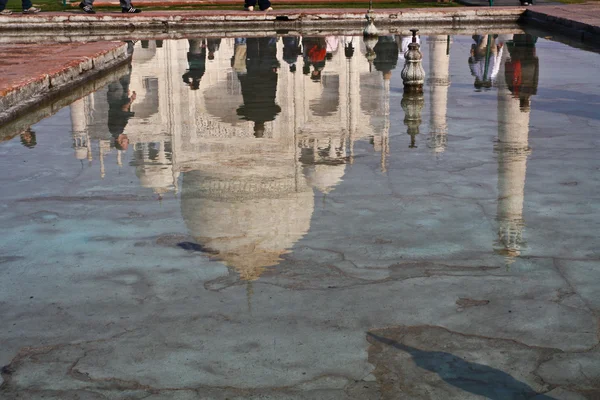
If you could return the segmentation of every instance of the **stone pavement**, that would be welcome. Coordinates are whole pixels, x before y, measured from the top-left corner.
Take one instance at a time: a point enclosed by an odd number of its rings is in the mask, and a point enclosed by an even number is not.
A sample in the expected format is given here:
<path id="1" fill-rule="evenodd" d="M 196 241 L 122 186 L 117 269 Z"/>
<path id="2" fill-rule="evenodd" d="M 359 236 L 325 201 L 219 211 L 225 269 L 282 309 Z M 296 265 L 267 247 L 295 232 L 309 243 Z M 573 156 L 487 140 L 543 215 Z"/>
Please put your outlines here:
<path id="1" fill-rule="evenodd" d="M 455 0 L 459 3 L 466 6 L 473 6 L 490 7 L 490 0 Z M 492 7 L 501 7 L 520 6 L 520 0 L 492 0 L 493 2 Z M 551 0 L 533 0 L 536 5 L 557 5 L 561 3 Z"/>
<path id="2" fill-rule="evenodd" d="M 21 114 L 26 110 L 51 96 L 83 82 L 107 69 L 122 63 L 128 59 L 127 46 L 121 42 L 98 42 L 82 44 L 54 44 L 32 45 L 27 46 L 4 44 L 0 47 L 0 110 L 0 124 Z"/>
<path id="3" fill-rule="evenodd" d="M 587 44 L 596 45 L 600 44 L 600 2 L 591 2 L 585 4 L 559 5 L 528 8 L 523 18 L 526 23 L 543 29 L 556 31 L 563 35 L 569 36 L 582 42 Z"/>
<path id="4" fill-rule="evenodd" d="M 322 26 L 331 29 L 333 24 L 340 26 L 348 25 L 365 26 L 365 9 L 326 9 L 287 9 L 270 12 L 247 12 L 235 10 L 150 11 L 139 14 L 124 14 L 117 10 L 113 12 L 100 12 L 94 15 L 88 15 L 81 12 L 51 12 L 34 15 L 22 15 L 0 16 L 0 30 L 76 28 L 95 29 L 104 28 L 112 30 L 128 31 L 141 28 L 156 29 L 160 31 L 167 29 L 208 27 L 211 29 L 249 27 L 258 28 L 271 27 L 275 24 L 282 28 L 305 26 Z M 405 23 L 427 25 L 450 23 L 456 26 L 463 24 L 477 24 L 481 26 L 499 23 L 514 23 L 523 12 L 523 8 L 516 7 L 494 8 L 454 8 L 380 9 L 375 11 L 378 25 L 399 24 Z"/>

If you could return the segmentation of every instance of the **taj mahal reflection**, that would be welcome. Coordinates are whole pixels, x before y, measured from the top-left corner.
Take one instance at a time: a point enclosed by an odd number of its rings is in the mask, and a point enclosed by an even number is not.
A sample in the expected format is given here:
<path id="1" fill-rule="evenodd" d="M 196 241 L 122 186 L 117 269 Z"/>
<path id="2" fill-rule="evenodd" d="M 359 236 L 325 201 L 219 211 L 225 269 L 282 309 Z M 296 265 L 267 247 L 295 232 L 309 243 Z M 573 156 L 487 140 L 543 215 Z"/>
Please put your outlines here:
<path id="1" fill-rule="evenodd" d="M 379 155 L 381 171 L 386 172 L 390 148 L 390 78 L 402 61 L 402 39 L 385 35 L 372 44 L 372 54 L 360 39 L 351 37 L 298 38 L 196 39 L 136 44 L 131 69 L 116 82 L 72 104 L 71 111 L 75 158 L 90 163 L 93 159 L 92 142 L 99 150 L 100 176 L 105 177 L 105 156 L 116 151 L 117 164 L 122 165 L 126 151 L 142 187 L 152 190 L 158 198 L 180 192 L 182 217 L 190 234 L 205 253 L 236 271 L 242 280 L 253 281 L 278 262 L 309 230 L 315 206 L 315 190 L 324 194 L 332 192 L 343 180 L 349 164 L 354 162 L 354 148 L 358 141 L 368 140 Z M 538 83 L 522 81 L 518 87 L 508 81 L 512 63 L 519 61 L 526 74 L 535 59 L 533 47 L 521 47 L 522 39 L 515 38 L 503 53 L 498 79 L 498 211 L 499 239 L 495 246 L 497 251 L 510 259 L 518 256 L 522 240 L 522 217 L 529 115 L 528 101 Z M 429 36 L 422 50 L 430 52 L 428 77 L 430 112 L 427 146 L 436 156 L 448 148 L 446 113 L 450 83 L 449 64 L 449 36 Z M 422 103 L 410 111 L 419 115 L 405 124 L 420 124 Z"/>
<path id="2" fill-rule="evenodd" d="M 160 48 L 152 41 L 135 47 L 131 71 L 115 85 L 107 87 L 74 103 L 71 108 L 75 154 L 78 159 L 92 160 L 91 142 L 98 142 L 101 176 L 105 176 L 104 157 L 115 150 L 120 164 L 124 150 L 133 149 L 132 163 L 142 186 L 152 190 L 160 197 L 172 192 L 181 192 L 181 213 L 191 235 L 206 254 L 236 270 L 243 280 L 254 280 L 269 267 L 276 265 L 288 250 L 308 232 L 314 208 L 314 189 L 327 194 L 342 181 L 348 163 L 352 162 L 355 141 L 371 138 L 377 150 L 383 152 L 389 130 L 389 103 L 383 92 L 393 68 L 387 68 L 384 74 L 370 75 L 367 59 L 349 55 L 347 49 L 358 43 L 357 38 L 305 38 L 302 42 L 272 38 L 224 39 L 211 48 L 210 39 L 195 39 L 165 42 Z M 106 129 L 106 122 L 119 113 L 124 124 L 123 129 Z M 295 62 L 303 63 L 314 71 L 308 74 L 295 70 Z M 285 45 L 286 64 L 294 67 L 283 68 L 276 55 L 283 53 Z"/>

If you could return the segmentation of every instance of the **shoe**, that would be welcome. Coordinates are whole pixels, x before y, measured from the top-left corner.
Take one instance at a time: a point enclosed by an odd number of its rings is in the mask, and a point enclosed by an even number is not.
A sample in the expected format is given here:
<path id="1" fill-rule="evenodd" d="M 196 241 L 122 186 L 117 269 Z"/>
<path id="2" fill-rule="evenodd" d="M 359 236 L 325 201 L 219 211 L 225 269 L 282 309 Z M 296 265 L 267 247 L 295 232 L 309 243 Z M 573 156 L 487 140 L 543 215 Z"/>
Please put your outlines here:
<path id="1" fill-rule="evenodd" d="M 141 13 L 142 11 L 141 9 L 133 8 L 135 7 L 131 6 L 128 8 L 122 8 L 122 13 Z"/>
<path id="2" fill-rule="evenodd" d="M 0 10 L 0 15 L 11 15 L 13 12 L 11 10 L 5 9 L 1 11 Z"/>
<path id="3" fill-rule="evenodd" d="M 84 3 L 80 3 L 79 6 L 85 13 L 90 14 L 95 14 L 96 12 L 93 8 L 92 6 L 86 5 Z"/>
<path id="4" fill-rule="evenodd" d="M 528 2 L 524 2 L 520 4 L 523 6 L 529 6 L 529 3 Z"/>
<path id="5" fill-rule="evenodd" d="M 32 7 L 31 7 L 27 9 L 22 10 L 23 14 L 35 14 L 40 12 L 41 10 L 40 8 Z"/>
<path id="6" fill-rule="evenodd" d="M 267 11 L 273 11 L 273 8 L 272 7 L 268 7 L 267 9 L 261 11 L 269 12 Z"/>
<path id="7" fill-rule="evenodd" d="M 254 7 L 252 6 L 247 6 L 243 8 L 245 9 L 243 10 L 248 11 L 254 11 Z"/>

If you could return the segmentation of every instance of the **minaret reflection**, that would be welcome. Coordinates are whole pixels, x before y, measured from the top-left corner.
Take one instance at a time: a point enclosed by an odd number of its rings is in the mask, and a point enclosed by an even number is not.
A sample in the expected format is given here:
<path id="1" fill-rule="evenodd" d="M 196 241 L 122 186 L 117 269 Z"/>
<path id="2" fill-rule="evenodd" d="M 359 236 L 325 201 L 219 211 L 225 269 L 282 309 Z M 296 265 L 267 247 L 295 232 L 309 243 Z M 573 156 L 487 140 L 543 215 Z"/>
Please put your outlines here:
<path id="1" fill-rule="evenodd" d="M 373 63 L 377 71 L 381 72 L 383 80 L 383 91 L 382 96 L 384 125 L 381 137 L 381 147 L 375 146 L 375 150 L 381 152 L 381 168 L 382 172 L 387 172 L 387 157 L 389 153 L 390 106 L 390 80 L 392 76 L 392 71 L 396 69 L 399 51 L 395 38 L 392 34 L 388 36 L 380 36 L 377 41 L 374 50 L 376 57 Z"/>
<path id="2" fill-rule="evenodd" d="M 82 162 L 85 158 L 91 164 L 93 158 L 92 153 L 91 143 L 89 135 L 88 126 L 88 117 L 91 113 L 90 107 L 86 107 L 86 102 L 84 98 L 82 98 L 75 101 L 70 105 L 73 142 L 73 147 L 75 151 L 75 157 Z"/>
<path id="3" fill-rule="evenodd" d="M 439 35 L 428 37 L 429 49 L 429 76 L 428 80 L 430 87 L 430 135 L 428 139 L 428 146 L 435 153 L 441 153 L 445 151 L 447 144 L 447 136 L 448 130 L 446 117 L 447 111 L 447 107 L 448 91 L 450 83 L 449 75 L 450 45 L 450 36 Z"/>
<path id="4" fill-rule="evenodd" d="M 524 222 L 523 216 L 524 189 L 525 185 L 527 157 L 530 153 L 528 142 L 530 111 L 530 97 L 537 92 L 539 64 L 535 51 L 535 39 L 532 35 L 515 34 L 512 41 L 506 42 L 509 53 L 504 55 L 502 66 L 505 72 L 499 74 L 498 83 L 498 141 L 495 149 L 498 156 L 498 204 L 497 208 L 498 240 L 495 245 L 495 251 L 505 257 L 507 267 L 521 254 L 521 249 L 525 244 L 523 237 Z"/>

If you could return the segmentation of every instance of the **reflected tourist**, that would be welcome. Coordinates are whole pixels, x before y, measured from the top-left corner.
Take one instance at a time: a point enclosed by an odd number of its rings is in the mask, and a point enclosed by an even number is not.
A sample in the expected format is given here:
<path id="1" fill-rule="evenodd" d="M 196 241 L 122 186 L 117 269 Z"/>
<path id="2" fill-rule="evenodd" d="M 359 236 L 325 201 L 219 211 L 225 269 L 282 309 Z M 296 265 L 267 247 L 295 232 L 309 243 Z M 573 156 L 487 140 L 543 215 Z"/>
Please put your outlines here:
<path id="1" fill-rule="evenodd" d="M 215 52 L 219 50 L 221 42 L 221 38 L 209 38 L 207 40 L 208 60 L 214 60 L 215 56 Z"/>
<path id="2" fill-rule="evenodd" d="M 189 50 L 187 54 L 188 65 L 188 69 L 182 76 L 183 82 L 190 86 L 190 90 L 199 90 L 200 82 L 205 72 L 206 68 L 206 55 L 207 47 L 205 39 L 189 39 Z"/>
<path id="3" fill-rule="evenodd" d="M 20 140 L 22 145 L 28 148 L 32 149 L 37 145 L 36 134 L 30 127 L 23 131 L 20 135 Z"/>
<path id="4" fill-rule="evenodd" d="M 327 47 L 325 38 L 319 37 L 309 37 L 302 40 L 304 55 L 304 64 L 303 73 L 306 75 L 310 74 L 311 79 L 316 82 L 320 82 L 321 78 L 322 72 L 326 64 Z M 313 69 L 311 73 L 310 69 L 311 65 Z"/>
<path id="5" fill-rule="evenodd" d="M 344 54 L 347 59 L 351 59 L 353 57 L 354 53 L 354 46 L 353 41 L 354 37 L 345 37 L 344 40 Z"/>
<path id="6" fill-rule="evenodd" d="M 511 58 L 506 62 L 505 69 L 507 86 L 515 98 L 519 98 L 521 108 L 529 108 L 530 96 L 537 94 L 538 79 L 539 73 L 539 61 L 536 55 L 536 50 L 535 46 L 537 38 L 531 35 L 525 34 L 515 34 L 512 41 L 507 42 L 507 47 Z"/>
<path id="7" fill-rule="evenodd" d="M 530 109 L 530 97 L 537 92 L 539 63 L 535 53 L 535 38 L 529 35 L 514 35 L 513 40 L 506 43 L 509 50 L 502 65 L 505 70 L 498 78 L 504 80 L 498 84 L 498 141 L 495 149 L 498 155 L 498 203 L 497 210 L 498 232 L 498 239 L 495 245 L 495 251 L 505 257 L 505 262 L 507 266 L 515 262 L 525 244 L 523 233 L 524 226 L 523 213 L 524 193 L 527 163 L 527 158 L 531 151 L 528 144 Z"/>
<path id="8" fill-rule="evenodd" d="M 117 150 L 126 150 L 128 146 L 129 140 L 126 134 L 124 134 L 124 130 L 130 118 L 136 114 L 131 111 L 131 106 L 136 98 L 136 92 L 129 89 L 131 73 L 131 66 L 128 67 L 128 72 L 108 85 L 107 99 L 108 105 L 108 128 L 111 135 L 114 140 L 114 145 Z"/>
<path id="9" fill-rule="evenodd" d="M 379 36 L 376 44 L 373 49 L 375 53 L 376 57 L 373 63 L 377 71 L 381 71 L 384 77 L 387 81 L 391 76 L 391 71 L 396 69 L 399 51 L 393 35 L 388 36 Z"/>
<path id="10" fill-rule="evenodd" d="M 254 122 L 254 136 L 259 139 L 264 136 L 265 122 L 272 121 L 281 110 L 275 101 L 276 97 L 279 63 L 277 56 L 276 38 L 262 37 L 264 38 L 247 38 L 246 43 L 246 63 L 247 73 L 238 75 L 240 82 L 244 104 L 237 109 L 237 113 L 242 119 Z"/>
<path id="11" fill-rule="evenodd" d="M 468 61 L 472 76 L 475 77 L 474 87 L 478 90 L 491 88 L 496 80 L 500 66 L 504 44 L 498 41 L 498 35 L 473 35 L 474 44 L 472 44 Z"/>
<path id="12" fill-rule="evenodd" d="M 302 49 L 300 43 L 300 37 L 296 36 L 284 36 L 283 39 L 283 59 L 289 66 L 290 72 L 295 72 L 298 56 L 302 54 Z"/>
<path id="13" fill-rule="evenodd" d="M 239 75 L 246 74 L 246 61 L 247 47 L 245 38 L 235 38 L 234 43 L 234 53 L 231 59 L 231 65 L 234 71 Z"/>

